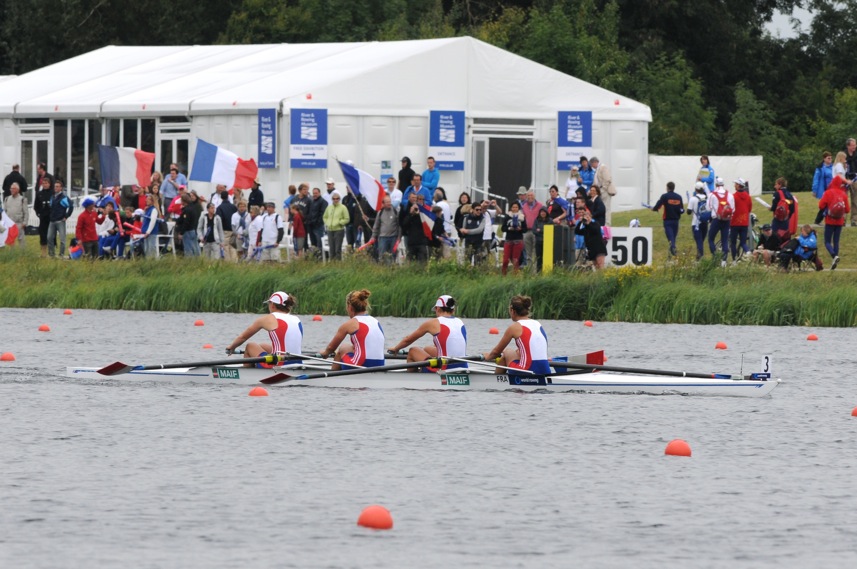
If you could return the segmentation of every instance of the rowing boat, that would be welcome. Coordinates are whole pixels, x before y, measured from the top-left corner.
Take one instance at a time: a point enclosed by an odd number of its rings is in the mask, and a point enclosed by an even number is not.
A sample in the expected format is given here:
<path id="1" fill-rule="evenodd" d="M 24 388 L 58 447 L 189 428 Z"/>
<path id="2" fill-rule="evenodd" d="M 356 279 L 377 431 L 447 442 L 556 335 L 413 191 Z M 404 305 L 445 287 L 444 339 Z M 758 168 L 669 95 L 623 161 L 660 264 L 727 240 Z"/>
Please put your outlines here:
<path id="1" fill-rule="evenodd" d="M 229 365 L 153 370 L 135 370 L 108 378 L 98 373 L 98 367 L 68 367 L 66 375 L 75 379 L 120 381 L 127 382 L 141 381 L 183 383 L 254 385 L 280 371 L 295 375 L 282 386 L 304 386 L 361 389 L 389 389 L 501 391 L 594 392 L 738 396 L 761 397 L 770 393 L 780 382 L 776 379 L 717 378 L 712 379 L 619 373 L 606 371 L 561 373 L 548 375 L 515 376 L 470 370 L 443 371 L 435 373 L 410 373 L 402 371 L 373 372 L 342 376 L 302 378 L 301 373 L 316 366 L 278 367 L 274 370 Z"/>

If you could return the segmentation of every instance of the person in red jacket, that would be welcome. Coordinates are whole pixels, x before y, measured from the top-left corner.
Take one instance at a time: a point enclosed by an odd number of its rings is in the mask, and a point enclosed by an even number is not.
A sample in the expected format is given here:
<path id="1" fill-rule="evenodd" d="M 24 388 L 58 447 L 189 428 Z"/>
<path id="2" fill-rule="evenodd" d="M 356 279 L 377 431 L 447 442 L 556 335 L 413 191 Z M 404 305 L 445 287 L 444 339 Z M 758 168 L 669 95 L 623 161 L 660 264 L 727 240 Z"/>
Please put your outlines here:
<path id="1" fill-rule="evenodd" d="M 83 210 L 78 217 L 75 234 L 78 243 L 82 245 L 84 251 L 84 255 L 92 259 L 96 259 L 98 255 L 98 235 L 96 230 L 96 226 L 98 214 L 95 210 L 95 201 L 90 198 L 87 198 L 82 202 Z"/>
<path id="2" fill-rule="evenodd" d="M 741 256 L 750 252 L 748 244 L 748 230 L 750 218 L 750 214 L 752 210 L 752 200 L 749 195 L 749 183 L 742 178 L 738 178 L 734 183 L 735 191 L 733 195 L 735 206 L 734 212 L 730 224 L 730 249 L 733 263 Z"/>
<path id="3" fill-rule="evenodd" d="M 848 197 L 845 192 L 849 182 L 837 175 L 828 186 L 818 204 L 819 210 L 824 213 L 824 244 L 832 258 L 831 271 L 836 268 L 840 259 L 838 254 L 841 231 L 845 223 L 846 217 L 851 211 Z"/>

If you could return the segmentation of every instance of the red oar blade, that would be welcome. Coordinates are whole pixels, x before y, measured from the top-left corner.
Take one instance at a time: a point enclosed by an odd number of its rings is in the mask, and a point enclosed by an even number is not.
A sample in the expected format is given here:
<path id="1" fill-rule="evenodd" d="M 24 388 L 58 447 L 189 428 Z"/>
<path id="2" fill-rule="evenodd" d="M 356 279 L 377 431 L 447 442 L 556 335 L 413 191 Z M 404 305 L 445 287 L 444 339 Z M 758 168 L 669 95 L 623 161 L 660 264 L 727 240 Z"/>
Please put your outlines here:
<path id="1" fill-rule="evenodd" d="M 261 379 L 260 382 L 264 384 L 271 385 L 282 383 L 290 380 L 295 377 L 286 373 L 281 372 L 265 378 Z"/>
<path id="2" fill-rule="evenodd" d="M 96 371 L 100 374 L 107 376 L 117 375 L 127 373 L 135 368 L 121 362 L 114 362 Z"/>

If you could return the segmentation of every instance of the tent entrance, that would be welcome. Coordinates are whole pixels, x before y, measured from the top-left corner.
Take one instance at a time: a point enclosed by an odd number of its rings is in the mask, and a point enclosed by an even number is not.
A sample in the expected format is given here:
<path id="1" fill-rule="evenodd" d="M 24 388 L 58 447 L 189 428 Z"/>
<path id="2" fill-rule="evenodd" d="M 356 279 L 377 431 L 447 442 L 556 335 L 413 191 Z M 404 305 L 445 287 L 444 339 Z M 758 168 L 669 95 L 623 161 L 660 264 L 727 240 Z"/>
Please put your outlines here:
<path id="1" fill-rule="evenodd" d="M 515 199 L 517 188 L 521 186 L 532 187 L 534 176 L 533 168 L 534 160 L 534 144 L 532 135 L 498 134 L 486 134 L 472 135 L 472 174 L 471 193 L 474 199 L 482 199 L 488 194 L 495 199 L 503 198 L 505 202 Z"/>

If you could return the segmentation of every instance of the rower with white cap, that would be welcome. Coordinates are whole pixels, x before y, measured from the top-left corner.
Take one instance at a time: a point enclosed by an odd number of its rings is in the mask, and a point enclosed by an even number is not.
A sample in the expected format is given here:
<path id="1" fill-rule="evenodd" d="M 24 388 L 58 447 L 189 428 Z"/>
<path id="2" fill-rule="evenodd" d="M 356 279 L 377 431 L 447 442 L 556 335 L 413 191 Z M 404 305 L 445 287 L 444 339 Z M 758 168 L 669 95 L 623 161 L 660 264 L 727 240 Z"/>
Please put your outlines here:
<path id="1" fill-rule="evenodd" d="M 453 315 L 457 305 L 455 299 L 449 295 L 442 295 L 435 301 L 434 310 L 437 317 L 425 321 L 413 332 L 409 334 L 391 349 L 388 353 L 395 353 L 411 344 L 426 334 L 432 334 L 434 346 L 418 347 L 413 347 L 408 351 L 407 362 L 421 362 L 432 358 L 449 356 L 463 359 L 466 355 L 466 330 L 462 321 Z M 467 368 L 466 362 L 452 361 L 443 369 Z M 417 367 L 408 371 L 419 371 Z M 429 368 L 424 371 L 434 371 Z"/>
<path id="2" fill-rule="evenodd" d="M 291 312 L 296 304 L 296 298 L 285 292 L 279 291 L 272 294 L 266 302 L 270 313 L 256 319 L 251 325 L 234 339 L 226 349 L 226 353 L 231 355 L 240 346 L 249 340 L 254 334 L 263 329 L 269 333 L 270 343 L 262 343 L 248 342 L 244 351 L 244 358 L 254 358 L 271 354 L 287 353 L 294 354 L 301 354 L 303 333 L 302 325 L 300 319 Z M 266 368 L 269 364 L 257 364 Z M 297 363 L 293 360 L 287 363 Z M 249 368 L 253 365 L 246 364 Z"/>

